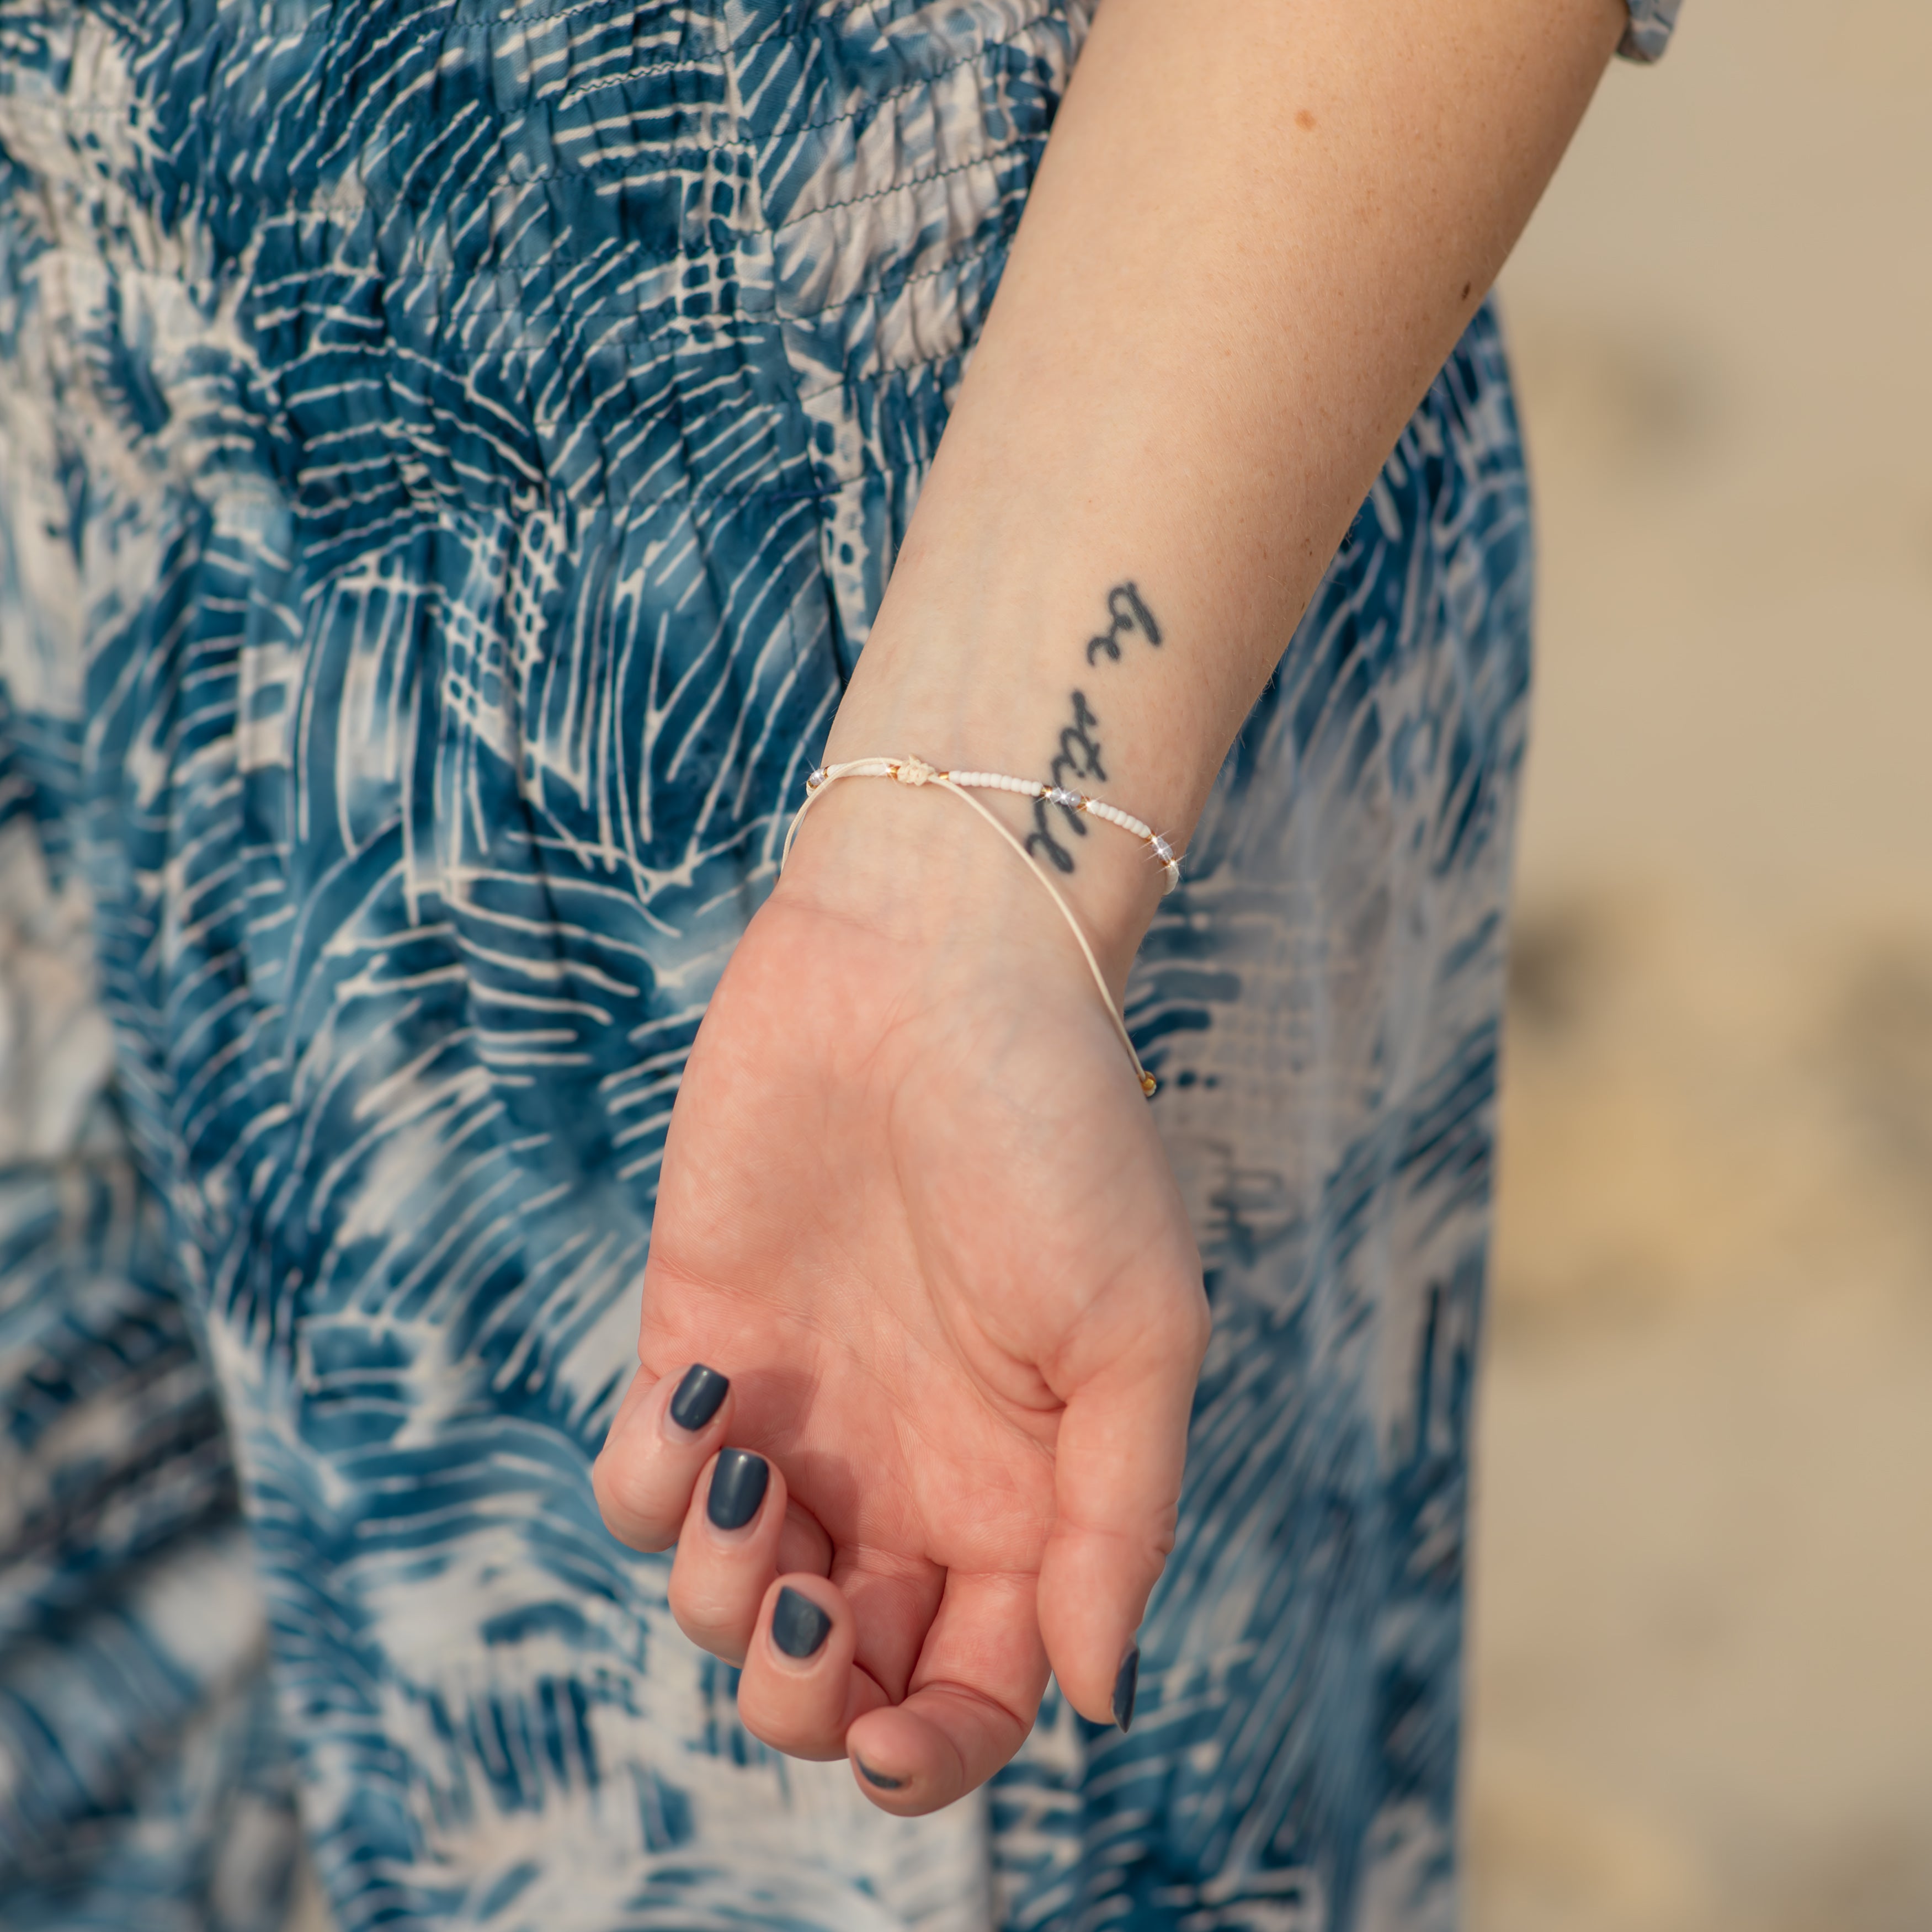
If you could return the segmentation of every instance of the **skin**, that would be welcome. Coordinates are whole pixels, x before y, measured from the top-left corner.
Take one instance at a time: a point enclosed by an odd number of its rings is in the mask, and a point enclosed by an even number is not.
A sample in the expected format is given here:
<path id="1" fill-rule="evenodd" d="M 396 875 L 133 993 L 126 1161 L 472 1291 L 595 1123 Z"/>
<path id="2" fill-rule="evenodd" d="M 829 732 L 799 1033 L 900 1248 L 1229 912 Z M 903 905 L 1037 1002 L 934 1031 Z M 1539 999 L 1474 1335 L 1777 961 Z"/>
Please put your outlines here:
<path id="1" fill-rule="evenodd" d="M 739 1708 L 754 1734 L 801 1757 L 849 1757 L 868 1798 L 903 1815 L 934 1810 L 983 1782 L 1024 1738 L 1051 1669 L 1077 1711 L 1107 1721 L 1117 1674 L 1172 1539 L 1192 1390 L 1208 1328 L 1198 1252 L 1153 1119 L 1070 934 L 1028 870 L 954 798 L 878 781 L 849 782 L 814 806 L 784 877 L 737 949 L 698 1035 L 669 1130 L 634 1378 L 595 1471 L 609 1526 L 638 1549 L 676 1548 L 670 1604 L 692 1640 L 742 1669 Z M 987 326 L 826 754 L 828 761 L 910 752 L 939 764 L 1044 776 L 1077 725 L 1069 779 L 1185 842 L 1229 745 L 1395 439 L 1486 291 L 1579 122 L 1625 22 L 1622 0 L 1106 0 L 1066 96 Z M 1051 821 L 1072 870 L 1056 872 L 1118 996 L 1159 897 L 1159 867 L 1130 836 Z M 771 1486 L 751 1524 L 722 1532 L 706 1516 L 711 1464 L 728 1444 L 768 1458 Z M 830 1634 L 809 1659 L 786 1657 L 770 1636 L 782 1582 L 826 1612 Z M 731 1377 L 723 1408 L 694 1435 L 668 1418 L 678 1378 L 700 1361 Z M 1131 581 L 1162 638 L 1130 628 L 1106 651 L 1110 590 Z M 1025 800 L 982 794 L 1022 838 L 1037 828 Z"/>

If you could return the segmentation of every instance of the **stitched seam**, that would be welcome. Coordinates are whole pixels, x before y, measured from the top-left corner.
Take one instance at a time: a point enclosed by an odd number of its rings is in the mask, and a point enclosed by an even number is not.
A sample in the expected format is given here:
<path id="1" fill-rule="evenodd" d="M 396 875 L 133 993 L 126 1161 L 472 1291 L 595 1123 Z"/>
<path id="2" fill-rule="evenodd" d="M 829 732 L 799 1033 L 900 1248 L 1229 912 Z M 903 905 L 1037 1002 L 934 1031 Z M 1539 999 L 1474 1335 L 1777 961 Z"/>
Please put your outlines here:
<path id="1" fill-rule="evenodd" d="M 444 270 L 401 267 L 388 271 L 372 264 L 319 264 L 281 271 L 272 279 L 278 283 L 308 283 L 327 278 L 358 283 L 375 282 L 382 291 L 464 280 L 480 280 L 512 276 L 527 279 L 556 270 L 590 266 L 622 267 L 625 257 L 557 254 L 529 262 L 483 263 Z M 896 292 L 889 280 L 812 310 L 788 310 L 778 305 L 776 296 L 770 308 L 739 305 L 714 309 L 709 320 L 746 316 L 758 320 L 803 320 L 871 295 Z M 714 262 L 741 251 L 704 250 L 665 256 L 638 272 L 668 268 L 671 265 Z M 682 302 L 702 290 L 681 290 L 648 304 L 625 305 L 639 314 Z M 967 262 L 993 243 L 976 244 L 936 268 L 909 279 L 916 280 Z M 250 291 L 265 306 L 285 306 L 304 313 L 300 302 L 274 297 L 265 288 Z M 590 302 L 580 307 L 565 298 L 560 308 L 558 320 L 612 304 Z M 520 303 L 465 310 L 466 315 L 526 308 Z M 536 298 L 540 302 L 559 301 L 553 292 L 543 291 Z M 999 235 L 1009 236 L 1012 230 L 1003 225 Z M 748 243 L 762 238 L 757 234 L 748 234 Z"/>
<path id="2" fill-rule="evenodd" d="M 674 172 L 677 157 L 750 149 L 749 142 L 725 142 L 670 146 L 664 166 L 656 171 L 629 176 L 604 176 L 594 166 L 550 168 L 478 188 L 473 184 L 460 184 L 454 192 L 477 197 L 510 192 L 524 187 L 554 179 L 580 178 L 606 188 L 641 184 L 662 180 Z M 278 214 L 304 215 L 331 213 L 358 214 L 433 205 L 442 189 L 420 195 L 398 195 L 387 200 L 369 196 L 362 200 L 292 202 L 276 208 Z M 634 161 L 628 158 L 623 163 L 608 165 L 632 166 Z M 746 230 L 748 238 L 760 231 Z"/>
<path id="3" fill-rule="evenodd" d="M 60 96 L 0 93 L 0 112 L 15 105 L 57 113 L 67 120 L 128 119 L 130 126 L 140 124 L 143 116 L 146 125 L 152 128 L 155 118 L 154 104 L 146 99 L 137 99 L 125 106 L 94 106 L 71 104 Z M 685 108 L 692 112 L 724 110 L 722 100 L 707 102 L 670 102 L 664 106 Z M 506 128 L 517 118 L 528 119 L 530 110 L 519 110 L 518 114 L 496 116 L 496 125 Z M 689 64 L 692 70 L 717 70 L 713 62 Z M 533 104 L 535 109 L 553 105 L 540 99 Z"/>
<path id="4" fill-rule="evenodd" d="M 491 18 L 450 21 L 424 34 L 423 40 L 487 34 L 628 4 L 631 0 L 575 0 L 573 4 L 528 11 L 515 11 Z M 231 44 L 240 47 L 272 41 L 285 43 L 333 38 L 338 32 L 338 22 L 298 29 L 268 30 L 246 40 Z M 826 21 L 816 18 L 808 26 L 788 30 L 782 26 L 743 44 L 742 52 L 782 39 L 805 39 Z M 854 0 L 853 4 L 835 10 L 827 18 L 832 20 L 843 19 L 874 3 L 874 0 Z"/>
<path id="5" fill-rule="evenodd" d="M 866 481 L 866 473 L 827 486 L 783 489 L 764 484 L 742 490 L 708 490 L 698 485 L 669 490 L 638 502 L 614 502 L 612 506 L 626 516 L 640 514 L 682 499 L 694 508 L 710 503 L 821 500 L 838 494 Z M 392 513 L 372 520 L 362 532 L 351 528 L 336 535 L 317 535 L 316 548 L 322 550 L 356 541 L 357 536 L 394 520 Z M 296 500 L 298 514 L 301 514 L 299 489 Z M 320 516 L 312 512 L 308 514 L 319 522 Z"/>
<path id="6" fill-rule="evenodd" d="M 933 85 L 964 68 L 970 66 L 997 50 L 1011 46 L 1040 27 L 1047 16 L 1043 14 L 1030 19 L 1009 34 L 984 41 L 976 50 L 901 87 L 867 99 L 860 106 L 821 121 L 778 130 L 769 138 L 774 140 L 788 140 L 794 135 L 841 124 Z M 622 86 L 665 69 L 644 68 L 623 75 L 592 82 L 562 97 L 557 104 L 558 111 L 589 94 Z"/>
<path id="7" fill-rule="evenodd" d="M 668 72 L 716 69 L 722 74 L 724 63 L 722 56 L 714 60 L 701 62 L 664 62 L 649 65 L 567 90 L 554 103 L 555 111 L 560 112 L 594 94 Z"/>
<path id="8" fill-rule="evenodd" d="M 1039 22 L 1036 21 L 1004 40 L 988 42 L 980 53 L 964 58 L 921 80 L 869 100 L 865 105 L 824 120 L 780 131 L 767 141 L 784 141 L 804 132 L 820 130 L 859 118 L 870 111 L 929 86 L 959 68 L 973 64 L 985 52 L 1010 44 Z M 596 165 L 545 169 L 482 187 L 465 182 L 455 191 L 478 194 L 506 193 L 553 179 L 580 178 L 605 186 L 622 186 L 628 179 L 640 183 L 659 178 L 659 174 L 645 173 L 631 177 L 602 176 Z M 367 196 L 360 199 L 290 202 L 279 211 L 289 214 L 358 214 L 431 204 L 443 190 L 439 188 L 423 194 L 398 195 L 388 199 Z M 748 140 L 709 142 L 666 142 L 665 167 L 669 168 L 677 157 L 755 151 L 759 143 Z M 32 106 L 62 110 L 62 118 L 106 118 L 122 114 L 125 110 L 64 107 L 59 101 L 33 101 Z M 909 188 L 980 164 L 975 160 L 908 181 L 896 186 Z M 813 214 L 850 206 L 896 191 L 888 188 L 826 205 Z M 1031 140 L 1044 140 L 1044 134 L 1023 136 L 980 158 L 989 160 Z M 724 111 L 723 103 L 688 104 L 692 112 Z M 245 195 L 245 189 L 228 182 L 213 185 L 237 195 Z M 771 232 L 812 218 L 808 214 L 780 224 Z M 611 87 L 622 83 L 616 80 L 597 85 Z M 628 158 L 619 166 L 634 165 Z"/>
<path id="9" fill-rule="evenodd" d="M 782 322 L 809 321 L 833 310 L 876 297 L 893 301 L 915 284 L 963 269 L 1011 238 L 1014 226 L 1003 222 L 994 234 L 932 268 L 905 278 L 896 284 L 890 279 L 814 309 L 793 310 L 779 308 L 775 310 L 776 319 Z"/>
<path id="10" fill-rule="evenodd" d="M 476 196 L 508 193 L 554 179 L 580 178 L 604 188 L 640 185 L 660 181 L 673 171 L 678 157 L 754 151 L 757 144 L 746 140 L 705 143 L 667 143 L 664 166 L 656 170 L 629 176 L 604 176 L 594 166 L 550 168 L 479 187 L 473 183 L 460 184 L 453 193 Z M 390 210 L 433 205 L 442 188 L 423 194 L 324 201 L 258 202 L 262 210 L 284 218 L 328 214 L 382 215 Z M 749 241 L 814 218 L 816 215 L 872 200 L 986 164 L 1031 142 L 1044 142 L 1046 134 L 1028 133 L 974 160 L 862 195 L 830 203 L 767 230 L 741 231 Z M 225 192 L 245 200 L 250 197 L 246 184 L 220 182 L 205 184 L 216 192 Z M 634 165 L 628 159 L 621 166 Z"/>
<path id="11" fill-rule="evenodd" d="M 792 134 L 817 130 L 860 117 L 865 113 L 933 85 L 962 68 L 974 64 L 995 50 L 1011 46 L 1040 26 L 1047 16 L 1043 12 L 1004 36 L 987 40 L 976 51 L 881 96 L 871 97 L 861 106 L 820 122 L 804 124 L 798 128 L 779 130 L 772 139 L 788 139 Z"/>
<path id="12" fill-rule="evenodd" d="M 662 323 L 655 310 L 641 306 L 608 303 L 575 311 L 558 321 L 596 320 L 613 325 L 626 318 L 654 332 Z M 322 344 L 311 344 L 300 352 L 303 360 L 350 354 L 386 352 L 394 346 L 386 340 L 374 344 L 346 339 Z M 524 314 L 520 307 L 500 304 L 440 318 L 446 330 L 466 327 L 472 322 L 498 316 Z M 532 356 L 556 351 L 554 342 L 548 341 L 531 346 L 465 349 L 478 362 L 511 355 Z M 614 346 L 645 340 L 644 334 L 606 338 Z M 598 349 L 577 352 L 587 358 L 601 352 Z M 753 316 L 754 321 L 769 321 L 768 312 Z M 274 326 L 290 327 L 290 322 L 281 322 Z M 712 345 L 699 344 L 700 350 Z"/>
<path id="13" fill-rule="evenodd" d="M 891 278 L 812 309 L 788 309 L 775 298 L 771 308 L 721 307 L 705 319 L 724 323 L 744 316 L 757 322 L 807 322 L 842 308 L 880 296 L 890 301 L 919 283 L 964 268 L 1012 238 L 1016 224 L 1005 220 L 989 235 L 933 267 L 895 281 Z M 444 271 L 398 269 L 385 273 L 375 267 L 327 267 L 295 272 L 302 280 L 328 276 L 364 280 L 376 278 L 383 290 L 469 277 L 478 280 L 528 274 L 538 268 L 584 266 L 596 258 L 550 256 L 538 264 L 475 267 Z M 566 304 L 560 321 L 615 309 L 640 316 L 676 304 L 693 291 L 680 291 L 650 304 Z M 494 314 L 527 313 L 522 302 L 464 308 L 462 320 Z M 707 256 L 680 256 L 686 262 L 706 260 Z M 296 315 L 307 312 L 298 302 L 292 305 Z"/>
<path id="14" fill-rule="evenodd" d="M 514 11 L 492 17 L 451 20 L 424 32 L 422 40 L 488 34 L 622 5 L 627 0 L 574 0 L 574 4 L 524 11 Z M 253 39 L 232 43 L 238 48 L 268 40 L 284 43 L 337 38 L 340 22 L 332 20 L 328 25 L 296 29 L 268 29 Z M 773 34 L 760 38 L 778 38 L 784 30 L 775 28 Z"/>
<path id="15" fill-rule="evenodd" d="M 550 323 L 529 314 L 520 304 L 502 304 L 441 314 L 431 319 L 435 332 L 430 339 L 438 343 L 475 322 L 501 316 L 520 316 L 528 333 L 543 329 L 553 334 L 566 325 L 580 322 L 615 326 L 628 318 L 641 332 L 661 330 L 664 321 L 659 307 L 608 301 L 558 314 Z M 683 344 L 700 353 L 715 348 L 722 353 L 726 340 L 742 346 L 742 336 L 729 326 L 742 318 L 759 328 L 777 319 L 770 310 L 739 310 L 713 316 L 686 319 L 719 326 L 720 341 Z M 302 351 L 305 356 L 387 350 L 394 346 L 387 338 L 377 343 L 345 339 Z M 536 355 L 554 348 L 554 342 L 526 350 L 476 349 L 472 352 L 481 360 L 510 352 Z M 314 317 L 315 311 L 306 310 L 274 326 L 286 328 L 301 317 Z M 617 339 L 634 343 L 645 339 L 641 333 Z"/>
<path id="16" fill-rule="evenodd" d="M 958 358 L 966 352 L 967 344 L 963 341 L 954 348 L 910 363 L 891 365 L 864 375 L 844 375 L 836 378 L 819 388 L 799 394 L 797 400 L 801 406 L 863 380 L 880 384 L 896 376 L 908 376 Z"/>
<path id="17" fill-rule="evenodd" d="M 764 138 L 767 143 L 788 140 L 796 135 L 843 124 L 934 84 L 962 68 L 971 66 L 994 50 L 1012 45 L 1041 25 L 1042 15 L 1005 36 L 986 41 L 978 50 L 904 86 L 868 99 L 861 106 L 820 121 L 777 130 Z M 152 115 L 152 104 L 139 100 L 124 107 L 74 106 L 58 98 L 0 95 L 0 101 L 56 113 L 67 120 L 128 118 L 131 126 L 144 109 Z M 590 94 L 627 84 L 653 74 L 675 71 L 723 71 L 722 58 L 706 61 L 664 62 L 586 86 L 561 97 L 550 108 L 559 113 Z M 380 203 L 369 200 L 304 203 L 302 212 L 358 212 L 368 207 L 406 206 L 418 197 L 404 195 Z M 575 175 L 597 178 L 596 164 L 586 167 L 545 169 L 496 185 L 505 189 Z M 673 146 L 675 152 L 706 154 L 754 150 L 758 143 L 751 140 Z M 724 110 L 722 102 L 666 104 L 695 112 Z M 590 0 L 592 4 L 617 4 L 617 0 Z M 538 100 L 536 110 L 550 104 Z"/>
<path id="18" fill-rule="evenodd" d="M 976 158 L 862 194 L 830 202 L 775 225 L 768 231 L 773 235 L 836 211 L 857 206 L 916 188 L 970 170 L 986 166 L 1027 145 L 1043 142 L 1045 136 L 1022 136 Z"/>
<path id="19" fill-rule="evenodd" d="M 440 271 L 382 271 L 373 266 L 322 266 L 283 273 L 276 280 L 304 284 L 304 295 L 292 297 L 262 290 L 250 292 L 261 306 L 275 310 L 273 321 L 256 320 L 254 326 L 277 330 L 292 327 L 340 303 L 340 291 L 322 298 L 306 286 L 326 279 L 365 285 L 374 281 L 378 294 L 466 277 L 478 280 L 531 273 L 531 267 L 514 265 Z M 729 333 L 743 323 L 758 328 L 776 322 L 808 322 L 836 309 L 875 297 L 895 299 L 908 286 L 966 267 L 1012 236 L 1012 224 L 1004 222 L 993 236 L 899 284 L 884 281 L 812 310 L 790 310 L 778 306 L 718 305 L 706 315 L 680 318 Z M 616 315 L 662 319 L 663 310 L 679 305 L 692 291 L 682 290 L 650 302 L 560 300 L 550 291 L 539 292 L 533 302 L 496 302 L 453 308 L 441 319 L 447 326 L 458 327 L 494 315 L 519 314 L 529 328 L 553 329 L 576 322 Z M 584 266 L 590 258 L 550 258 L 537 267 Z M 368 346 L 358 340 L 347 339 L 334 346 L 344 352 Z M 382 319 L 379 311 L 367 318 L 369 327 L 379 326 Z M 688 263 L 707 259 L 701 255 L 675 257 Z M 546 304 L 553 311 L 548 317 L 540 311 Z"/>
<path id="20" fill-rule="evenodd" d="M 524 16 L 513 13 L 507 16 L 500 16 L 497 21 L 484 24 L 513 23 L 520 18 L 544 19 L 569 17 L 579 14 L 597 10 L 605 4 L 613 4 L 613 0 L 571 0 L 571 3 L 547 11 Z"/>
<path id="21" fill-rule="evenodd" d="M 388 271 L 373 264 L 352 266 L 324 263 L 283 271 L 272 278 L 275 283 L 306 282 L 327 276 L 361 281 L 374 280 L 384 290 L 434 283 L 515 276 L 527 278 L 552 269 L 591 266 L 622 267 L 626 259 L 620 254 L 606 257 L 557 254 L 530 262 L 482 263 L 445 270 L 402 267 Z M 639 273 L 670 268 L 674 263 L 690 264 L 717 261 L 733 251 L 678 251 L 646 265 Z M 681 290 L 648 306 L 655 308 L 700 291 Z M 268 290 L 262 288 L 250 291 L 268 306 Z M 728 312 L 770 315 L 768 310 L 734 310 Z M 539 301 L 554 301 L 554 295 L 543 294 Z M 754 242 L 763 238 L 754 233 L 746 238 Z M 635 312 L 643 314 L 646 305 L 637 305 Z"/>
<path id="22" fill-rule="evenodd" d="M 822 215 L 910 190 L 992 162 L 1029 145 L 1044 142 L 1044 133 L 1024 134 L 976 158 L 862 194 L 832 202 L 775 225 L 765 232 L 773 235 Z M 406 197 L 388 202 L 295 202 L 275 206 L 276 213 L 290 216 L 333 212 L 360 213 L 411 205 Z M 592 169 L 547 170 L 500 184 L 505 190 L 544 180 L 580 174 L 587 179 L 596 178 Z M 742 142 L 692 145 L 674 152 L 701 154 L 746 149 L 753 144 Z M 661 173 L 646 173 L 628 178 L 641 183 L 662 178 Z M 603 184 L 622 186 L 628 178 L 620 176 Z M 755 238 L 755 231 L 746 230 L 747 240 Z"/>
<path id="23" fill-rule="evenodd" d="M 607 266 L 618 266 L 623 257 L 551 254 L 529 262 L 478 263 L 442 270 L 401 267 L 386 271 L 376 264 L 316 264 L 283 272 L 275 279 L 307 279 L 328 276 L 362 280 L 376 280 L 384 289 L 506 274 L 524 276 L 603 262 Z M 830 204 L 767 230 L 736 230 L 747 248 L 770 236 L 826 213 L 873 200 L 992 162 L 1044 137 L 1025 136 L 975 160 L 863 195 Z M 782 319 L 805 320 L 869 294 L 884 292 L 892 285 L 884 283 L 813 310 L 736 310 L 730 312 L 778 316 Z M 744 252 L 742 248 L 714 248 L 708 244 L 697 250 L 681 250 L 652 266 L 662 267 L 675 260 L 688 263 L 717 260 Z M 327 204 L 293 206 L 278 212 L 284 218 L 328 212 Z M 978 248 L 950 259 L 956 263 L 969 260 Z M 369 212 L 372 204 L 358 204 L 355 212 Z M 999 233 L 1010 236 L 1011 227 L 1003 223 Z M 658 178 L 645 175 L 634 178 L 639 183 Z M 472 309 L 472 314 L 490 312 Z"/>

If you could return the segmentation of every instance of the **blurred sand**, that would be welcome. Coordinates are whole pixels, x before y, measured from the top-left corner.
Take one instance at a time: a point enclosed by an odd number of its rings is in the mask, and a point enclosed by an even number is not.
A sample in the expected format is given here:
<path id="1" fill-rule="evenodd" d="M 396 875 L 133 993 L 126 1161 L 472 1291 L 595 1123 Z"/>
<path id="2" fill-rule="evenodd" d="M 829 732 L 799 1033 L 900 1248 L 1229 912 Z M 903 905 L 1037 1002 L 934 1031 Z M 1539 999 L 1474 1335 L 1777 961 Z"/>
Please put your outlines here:
<path id="1" fill-rule="evenodd" d="M 1918 1932 L 1932 1926 L 1932 4 L 1908 0 L 1688 0 L 1678 41 L 1660 70 L 1616 71 L 1503 283 L 1540 496 L 1544 565 L 1540 679 L 1506 1070 L 1502 1197 L 1480 1474 L 1471 1791 L 1472 1932 Z"/>

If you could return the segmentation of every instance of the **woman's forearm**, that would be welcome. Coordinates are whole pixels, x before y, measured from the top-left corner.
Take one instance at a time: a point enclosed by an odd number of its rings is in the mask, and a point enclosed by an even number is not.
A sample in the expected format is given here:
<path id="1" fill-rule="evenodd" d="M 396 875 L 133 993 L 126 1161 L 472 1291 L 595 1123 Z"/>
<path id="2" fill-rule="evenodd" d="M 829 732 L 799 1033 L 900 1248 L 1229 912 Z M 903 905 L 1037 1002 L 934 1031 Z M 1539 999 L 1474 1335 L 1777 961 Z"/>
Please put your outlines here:
<path id="1" fill-rule="evenodd" d="M 1565 148 L 1628 17 L 1621 0 L 1356 0 L 1344 10 L 1294 0 L 1105 0 L 1052 137 L 1008 268 L 832 738 L 832 758 L 912 750 L 942 761 L 1047 776 L 1107 797 L 1185 839 L 1229 745 L 1400 429 L 1483 297 Z M 1158 872 L 1129 842 L 1006 800 L 1000 808 L 1058 872 L 1119 973 L 1157 898 Z"/>

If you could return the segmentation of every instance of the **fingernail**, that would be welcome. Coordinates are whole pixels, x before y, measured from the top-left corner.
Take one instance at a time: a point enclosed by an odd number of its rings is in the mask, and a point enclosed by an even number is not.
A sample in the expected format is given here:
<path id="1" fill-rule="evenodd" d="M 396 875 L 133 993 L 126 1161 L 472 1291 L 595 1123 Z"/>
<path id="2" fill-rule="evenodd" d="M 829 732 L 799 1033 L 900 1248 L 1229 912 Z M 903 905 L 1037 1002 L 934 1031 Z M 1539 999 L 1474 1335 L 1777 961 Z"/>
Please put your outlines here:
<path id="1" fill-rule="evenodd" d="M 854 1761 L 859 1771 L 866 1780 L 879 1789 L 896 1791 L 904 1787 L 907 1780 L 882 1774 L 867 1766 L 863 1760 L 855 1756 Z"/>
<path id="2" fill-rule="evenodd" d="M 721 1453 L 713 1473 L 707 1498 L 707 1515 L 712 1525 L 724 1531 L 742 1528 L 755 1516 L 764 1497 L 769 1482 L 770 1467 L 764 1458 L 741 1449 L 728 1448 Z"/>
<path id="3" fill-rule="evenodd" d="M 780 1652 L 796 1660 L 813 1656 L 823 1646 L 832 1626 L 832 1619 L 823 1609 L 808 1597 L 787 1586 L 782 1588 L 773 1611 L 771 1628 L 772 1640 Z"/>
<path id="4" fill-rule="evenodd" d="M 1131 1646 L 1119 1666 L 1112 1694 L 1112 1706 L 1114 1721 L 1124 1733 L 1130 1730 L 1133 1717 L 1140 1658 L 1138 1646 Z"/>
<path id="5" fill-rule="evenodd" d="M 669 1406 L 669 1419 L 682 1428 L 694 1433 L 703 1429 L 714 1418 L 730 1388 L 729 1378 L 702 1364 L 691 1367 L 680 1381 Z"/>

